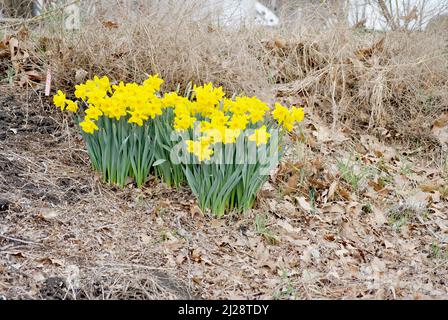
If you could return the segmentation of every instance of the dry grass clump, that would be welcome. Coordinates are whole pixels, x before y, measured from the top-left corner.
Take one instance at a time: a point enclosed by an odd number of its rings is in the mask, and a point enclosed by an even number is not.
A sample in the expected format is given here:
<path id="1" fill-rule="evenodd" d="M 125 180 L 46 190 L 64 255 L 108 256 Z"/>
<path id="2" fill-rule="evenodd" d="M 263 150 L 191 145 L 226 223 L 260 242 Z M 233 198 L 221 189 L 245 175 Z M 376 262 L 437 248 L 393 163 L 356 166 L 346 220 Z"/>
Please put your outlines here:
<path id="1" fill-rule="evenodd" d="M 182 88 L 190 81 L 201 83 L 210 81 L 223 86 L 230 93 L 256 94 L 266 99 L 283 96 L 294 102 L 302 102 L 320 114 L 336 127 L 342 124 L 363 132 L 367 130 L 376 134 L 408 141 L 418 140 L 431 141 L 430 127 L 434 119 L 448 110 L 448 52 L 446 35 L 434 32 L 402 32 L 372 33 L 336 25 L 319 30 L 297 19 L 278 29 L 225 29 L 217 27 L 210 17 L 191 19 L 197 8 L 178 3 L 160 10 L 155 1 L 138 2 L 131 10 L 120 5 L 97 9 L 96 14 L 83 18 L 80 31 L 61 31 L 61 21 L 54 17 L 44 18 L 31 38 L 36 46 L 42 72 L 49 65 L 54 72 L 55 83 L 60 87 L 80 81 L 83 75 L 107 75 L 116 80 L 139 81 L 148 74 L 159 73 L 166 81 L 166 89 L 175 89 L 179 84 Z"/>
<path id="2" fill-rule="evenodd" d="M 1 16 L 2 15 L 7 15 L 10 17 L 30 17 L 32 12 L 32 0 L 4 0 L 0 1 L 0 18 Z"/>
<path id="3" fill-rule="evenodd" d="M 117 80 L 137 81 L 145 78 L 147 74 L 159 73 L 166 80 L 165 89 L 175 89 L 178 85 L 185 86 L 189 82 L 201 83 L 210 81 L 223 86 L 230 92 L 241 92 L 258 93 L 267 90 L 269 86 L 265 68 L 253 51 L 254 46 L 262 47 L 254 35 L 258 31 L 240 30 L 224 30 L 215 26 L 210 18 L 205 16 L 197 20 L 191 19 L 196 7 L 182 8 L 173 4 L 169 10 L 163 10 L 150 3 L 146 3 L 131 12 L 119 6 L 116 12 L 101 11 L 102 14 L 86 20 L 79 32 L 56 36 L 51 32 L 46 36 L 45 41 L 48 47 L 46 61 L 53 66 L 58 83 L 72 84 L 76 71 L 85 70 L 90 74 L 107 75 Z"/>
<path id="4" fill-rule="evenodd" d="M 272 62 L 278 66 L 276 78 L 279 92 L 286 96 L 299 95 L 311 106 L 325 115 L 328 120 L 336 126 L 341 122 L 355 129 L 370 130 L 383 134 L 387 132 L 400 139 L 430 138 L 430 127 L 434 119 L 444 112 L 448 110 L 448 57 L 447 44 L 442 35 L 419 32 L 412 33 L 398 32 L 372 34 L 343 28 L 330 30 L 321 33 L 302 34 L 294 39 L 279 41 L 273 45 L 276 58 Z"/>

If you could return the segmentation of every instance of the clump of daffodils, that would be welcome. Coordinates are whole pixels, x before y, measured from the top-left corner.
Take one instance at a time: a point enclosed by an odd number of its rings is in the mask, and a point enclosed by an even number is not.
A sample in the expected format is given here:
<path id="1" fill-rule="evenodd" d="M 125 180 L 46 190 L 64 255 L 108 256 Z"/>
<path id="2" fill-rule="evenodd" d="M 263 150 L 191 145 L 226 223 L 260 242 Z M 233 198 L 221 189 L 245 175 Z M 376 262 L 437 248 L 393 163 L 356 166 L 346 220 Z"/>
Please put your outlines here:
<path id="1" fill-rule="evenodd" d="M 105 181 L 123 186 L 132 177 L 140 187 L 152 173 L 168 184 L 178 186 L 185 182 L 190 186 L 203 210 L 208 210 L 219 216 L 229 211 L 246 211 L 252 207 L 256 194 L 269 175 L 261 169 L 271 170 L 273 162 L 265 161 L 279 156 L 282 134 L 293 130 L 295 124 L 304 120 L 304 109 L 295 107 L 289 108 L 277 103 L 272 110 L 268 104 L 255 97 L 239 96 L 233 99 L 228 98 L 222 88 L 215 87 L 211 84 L 189 88 L 183 96 L 177 92 L 159 93 L 164 81 L 154 74 L 142 83 L 126 83 L 112 84 L 107 77 L 97 77 L 75 87 L 74 95 L 77 101 L 69 100 L 61 90 L 54 97 L 54 104 L 62 110 L 75 113 L 94 168 L 101 172 Z"/>

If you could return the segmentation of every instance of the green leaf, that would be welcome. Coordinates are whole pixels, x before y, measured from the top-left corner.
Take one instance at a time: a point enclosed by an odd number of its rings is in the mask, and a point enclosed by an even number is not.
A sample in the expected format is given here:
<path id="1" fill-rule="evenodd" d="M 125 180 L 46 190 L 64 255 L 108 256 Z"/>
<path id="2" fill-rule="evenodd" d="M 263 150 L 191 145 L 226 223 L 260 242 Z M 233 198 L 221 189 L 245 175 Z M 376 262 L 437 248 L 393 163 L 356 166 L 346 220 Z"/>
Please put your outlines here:
<path id="1" fill-rule="evenodd" d="M 153 165 L 153 167 L 159 166 L 168 161 L 165 159 L 160 159 L 156 161 L 155 161 Z"/>

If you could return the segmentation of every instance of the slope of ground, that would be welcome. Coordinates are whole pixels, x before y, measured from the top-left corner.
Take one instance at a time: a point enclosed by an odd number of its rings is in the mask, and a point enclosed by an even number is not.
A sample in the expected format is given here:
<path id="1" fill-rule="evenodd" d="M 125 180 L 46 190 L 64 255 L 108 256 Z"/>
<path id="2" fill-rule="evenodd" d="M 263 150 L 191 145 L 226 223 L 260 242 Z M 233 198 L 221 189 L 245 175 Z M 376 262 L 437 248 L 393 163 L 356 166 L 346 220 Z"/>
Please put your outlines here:
<path id="1" fill-rule="evenodd" d="M 123 191 L 102 184 L 98 176 L 91 171 L 83 144 L 75 128 L 44 100 L 33 93 L 27 99 L 7 91 L 0 94 L 0 297 L 6 299 L 29 298 L 69 299 L 160 298 L 168 299 L 229 298 L 258 299 L 371 298 L 447 298 L 448 228 L 447 189 L 443 169 L 419 157 L 418 151 L 399 150 L 382 144 L 373 137 L 329 130 L 309 113 L 301 134 L 290 137 L 290 149 L 284 162 L 260 194 L 257 208 L 243 217 L 230 217 L 220 220 L 211 219 L 201 213 L 188 190 L 171 190 L 152 180 L 141 191 L 130 186 Z"/>

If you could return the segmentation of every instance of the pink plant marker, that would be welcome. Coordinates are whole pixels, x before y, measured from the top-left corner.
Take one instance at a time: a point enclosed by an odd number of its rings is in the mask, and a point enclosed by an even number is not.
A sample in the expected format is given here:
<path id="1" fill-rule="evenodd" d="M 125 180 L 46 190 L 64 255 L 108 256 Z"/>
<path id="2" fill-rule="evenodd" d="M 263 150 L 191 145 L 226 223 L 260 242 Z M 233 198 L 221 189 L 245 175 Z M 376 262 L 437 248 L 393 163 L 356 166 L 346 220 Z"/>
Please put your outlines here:
<path id="1" fill-rule="evenodd" d="M 48 69 L 46 78 L 45 95 L 46 97 L 50 96 L 51 86 L 51 77 L 52 79 L 51 71 L 52 70 Z"/>

